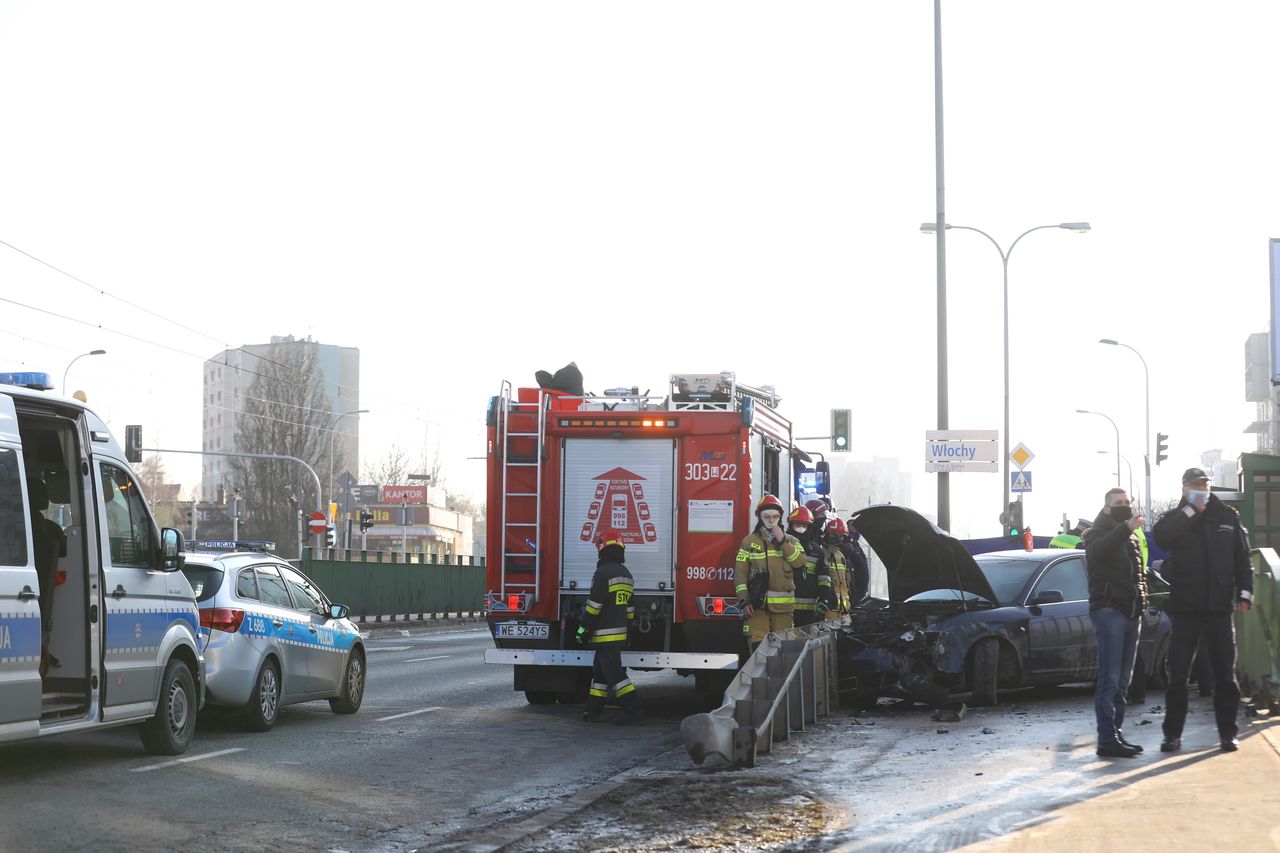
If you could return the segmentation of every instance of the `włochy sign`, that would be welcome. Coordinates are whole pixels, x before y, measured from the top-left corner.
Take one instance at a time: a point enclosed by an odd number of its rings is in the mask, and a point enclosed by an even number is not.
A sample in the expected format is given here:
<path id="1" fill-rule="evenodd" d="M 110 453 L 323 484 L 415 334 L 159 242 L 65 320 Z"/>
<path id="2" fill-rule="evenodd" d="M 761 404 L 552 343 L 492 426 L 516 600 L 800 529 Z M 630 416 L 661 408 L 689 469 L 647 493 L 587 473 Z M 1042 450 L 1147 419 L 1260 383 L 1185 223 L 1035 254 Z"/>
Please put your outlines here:
<path id="1" fill-rule="evenodd" d="M 926 432 L 926 472 L 933 473 L 997 472 L 999 455 L 998 446 L 998 430 L 932 430 Z"/>

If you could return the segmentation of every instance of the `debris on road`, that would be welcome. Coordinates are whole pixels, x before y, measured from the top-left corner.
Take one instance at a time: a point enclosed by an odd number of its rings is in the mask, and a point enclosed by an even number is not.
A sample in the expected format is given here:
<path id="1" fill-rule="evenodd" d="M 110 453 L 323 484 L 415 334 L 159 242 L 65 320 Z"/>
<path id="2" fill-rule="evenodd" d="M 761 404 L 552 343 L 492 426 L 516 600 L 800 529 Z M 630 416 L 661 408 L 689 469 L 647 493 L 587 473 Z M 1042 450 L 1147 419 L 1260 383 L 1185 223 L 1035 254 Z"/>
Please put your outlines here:
<path id="1" fill-rule="evenodd" d="M 964 720 L 967 714 L 967 704 L 961 703 L 958 708 L 940 708 L 933 713 L 932 720 L 938 722 L 959 722 Z"/>

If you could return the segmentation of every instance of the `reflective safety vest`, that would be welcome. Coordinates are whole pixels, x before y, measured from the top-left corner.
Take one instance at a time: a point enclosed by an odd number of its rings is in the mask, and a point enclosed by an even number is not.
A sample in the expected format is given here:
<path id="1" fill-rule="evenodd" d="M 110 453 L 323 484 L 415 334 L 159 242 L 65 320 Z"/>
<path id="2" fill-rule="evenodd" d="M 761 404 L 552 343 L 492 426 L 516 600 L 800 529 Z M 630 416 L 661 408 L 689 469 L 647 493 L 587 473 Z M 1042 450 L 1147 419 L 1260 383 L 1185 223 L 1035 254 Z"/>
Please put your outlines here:
<path id="1" fill-rule="evenodd" d="M 795 572 L 795 611 L 817 612 L 819 599 L 826 601 L 830 607 L 830 597 L 831 579 L 827 572 L 824 550 L 819 540 L 809 536 L 800 540 L 805 552 L 805 565 Z"/>
<path id="2" fill-rule="evenodd" d="M 635 609 L 632 600 L 634 589 L 633 577 L 624 564 L 601 561 L 598 565 L 592 581 L 590 595 L 580 622 L 589 629 L 588 641 L 590 645 L 613 645 L 624 647 L 627 640 L 629 623 L 634 619 Z"/>
<path id="3" fill-rule="evenodd" d="M 851 606 L 851 583 L 848 569 L 843 552 L 839 546 L 833 543 L 825 543 L 825 560 L 829 576 L 834 604 L 832 608 L 833 612 L 828 614 L 829 618 L 839 614 L 849 613 Z"/>
<path id="4" fill-rule="evenodd" d="M 751 577 L 763 573 L 767 575 L 767 589 L 763 603 L 768 611 L 778 613 L 792 612 L 795 605 L 795 583 L 793 571 L 806 565 L 806 556 L 802 545 L 794 536 L 786 535 L 780 544 L 771 538 L 766 541 L 763 529 L 748 535 L 741 543 L 735 562 L 735 587 L 739 598 L 749 602 L 749 581 Z"/>

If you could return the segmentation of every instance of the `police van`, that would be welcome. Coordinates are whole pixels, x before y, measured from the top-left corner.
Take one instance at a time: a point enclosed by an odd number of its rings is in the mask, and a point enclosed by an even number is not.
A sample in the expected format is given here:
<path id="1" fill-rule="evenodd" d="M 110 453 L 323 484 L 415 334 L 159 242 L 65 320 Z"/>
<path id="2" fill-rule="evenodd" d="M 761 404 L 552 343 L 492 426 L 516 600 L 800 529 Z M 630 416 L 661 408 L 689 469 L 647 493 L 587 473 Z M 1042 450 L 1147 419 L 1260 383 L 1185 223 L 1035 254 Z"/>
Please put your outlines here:
<path id="1" fill-rule="evenodd" d="M 189 745 L 204 694 L 204 665 L 200 649 L 198 615 L 192 590 L 181 570 L 182 536 L 175 529 L 158 530 L 123 450 L 97 415 L 77 400 L 51 394 L 47 373 L 10 373 L 0 375 L 0 742 L 128 724 L 139 724 L 143 745 L 154 754 L 179 754 Z"/>

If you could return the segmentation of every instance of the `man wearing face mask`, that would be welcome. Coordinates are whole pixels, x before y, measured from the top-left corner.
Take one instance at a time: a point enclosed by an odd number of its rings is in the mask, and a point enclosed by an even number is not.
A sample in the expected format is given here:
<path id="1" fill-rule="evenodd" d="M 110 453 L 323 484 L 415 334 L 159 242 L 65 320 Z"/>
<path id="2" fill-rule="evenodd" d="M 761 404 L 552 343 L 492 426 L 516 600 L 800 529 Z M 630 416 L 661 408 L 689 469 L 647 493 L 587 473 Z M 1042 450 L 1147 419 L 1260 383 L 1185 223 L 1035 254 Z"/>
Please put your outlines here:
<path id="1" fill-rule="evenodd" d="M 1143 748 L 1127 741 L 1122 732 L 1125 713 L 1125 698 L 1131 679 L 1139 641 L 1140 617 L 1147 604 L 1148 597 L 1140 550 L 1133 533 L 1143 525 L 1143 517 L 1133 513 L 1128 495 L 1123 489 L 1116 488 L 1106 492 L 1103 509 L 1083 537 L 1088 577 L 1090 616 L 1096 640 L 1098 671 L 1095 693 L 1095 711 L 1097 730 L 1097 755 L 1107 757 L 1135 757 Z"/>
<path id="2" fill-rule="evenodd" d="M 820 539 L 820 534 L 815 534 L 813 515 L 807 505 L 793 508 L 788 517 L 787 533 L 797 539 L 805 550 L 806 564 L 794 573 L 795 588 L 794 623 L 800 626 L 813 624 L 824 619 L 826 611 L 831 605 L 831 578 L 825 562 L 825 555 Z"/>
<path id="3" fill-rule="evenodd" d="M 794 571 L 806 565 L 806 556 L 800 541 L 786 533 L 782 524 L 783 506 L 776 496 L 765 494 L 756 507 L 757 523 L 754 530 L 741 543 L 735 562 L 735 584 L 741 607 L 747 617 L 743 627 L 752 648 L 768 634 L 792 628 L 796 590 Z"/>
<path id="4" fill-rule="evenodd" d="M 1157 543 L 1170 553 L 1161 570 L 1171 589 L 1166 609 L 1173 623 L 1168 656 L 1168 685 L 1161 751 L 1178 751 L 1187 712 L 1187 681 L 1190 667 L 1202 635 L 1212 664 L 1214 708 L 1222 751 L 1234 751 L 1238 748 L 1236 716 L 1241 691 L 1235 678 L 1235 639 L 1232 611 L 1247 612 L 1252 602 L 1252 573 L 1247 536 L 1237 513 L 1209 492 L 1209 475 L 1201 468 L 1189 468 L 1183 475 L 1183 496 L 1178 506 L 1164 515 L 1152 530 Z"/>

